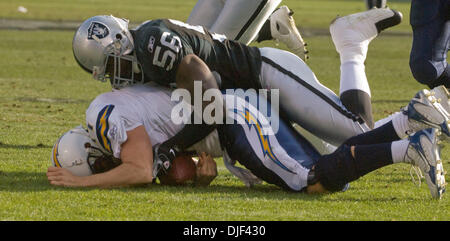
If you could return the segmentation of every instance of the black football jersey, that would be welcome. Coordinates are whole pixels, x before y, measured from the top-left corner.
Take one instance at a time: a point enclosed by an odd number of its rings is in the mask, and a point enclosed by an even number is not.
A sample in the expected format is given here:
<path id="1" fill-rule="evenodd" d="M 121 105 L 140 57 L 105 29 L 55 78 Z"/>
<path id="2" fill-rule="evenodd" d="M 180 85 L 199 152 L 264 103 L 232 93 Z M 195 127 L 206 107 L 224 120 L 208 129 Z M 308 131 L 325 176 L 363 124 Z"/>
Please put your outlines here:
<path id="1" fill-rule="evenodd" d="M 200 58 L 207 64 L 211 71 L 215 71 L 219 73 L 222 81 L 221 85 L 221 89 L 235 88 L 241 88 L 246 89 L 251 88 L 260 89 L 260 83 L 259 79 L 261 64 L 261 57 L 259 49 L 255 47 L 250 47 L 235 41 L 229 40 L 223 35 L 208 32 L 204 27 L 190 25 L 179 21 L 168 19 L 160 19 L 145 22 L 133 30 L 131 30 L 134 40 L 136 55 L 138 60 L 142 66 L 146 80 L 154 81 L 165 86 L 175 87 L 176 79 L 176 73 L 181 60 L 187 55 L 194 54 Z"/>

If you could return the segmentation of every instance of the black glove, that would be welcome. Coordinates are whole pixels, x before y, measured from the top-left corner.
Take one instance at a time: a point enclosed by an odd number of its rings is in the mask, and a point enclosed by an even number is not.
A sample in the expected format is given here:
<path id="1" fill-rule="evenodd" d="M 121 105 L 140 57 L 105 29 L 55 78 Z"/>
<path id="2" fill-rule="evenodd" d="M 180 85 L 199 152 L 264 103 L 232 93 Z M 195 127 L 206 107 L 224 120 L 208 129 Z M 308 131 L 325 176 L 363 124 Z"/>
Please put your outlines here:
<path id="1" fill-rule="evenodd" d="M 153 177 L 154 179 L 161 175 L 166 174 L 170 168 L 173 160 L 174 160 L 178 153 L 178 151 L 176 147 L 168 147 L 164 145 L 158 144 L 154 146 L 153 155 L 154 153 L 153 171 Z"/>

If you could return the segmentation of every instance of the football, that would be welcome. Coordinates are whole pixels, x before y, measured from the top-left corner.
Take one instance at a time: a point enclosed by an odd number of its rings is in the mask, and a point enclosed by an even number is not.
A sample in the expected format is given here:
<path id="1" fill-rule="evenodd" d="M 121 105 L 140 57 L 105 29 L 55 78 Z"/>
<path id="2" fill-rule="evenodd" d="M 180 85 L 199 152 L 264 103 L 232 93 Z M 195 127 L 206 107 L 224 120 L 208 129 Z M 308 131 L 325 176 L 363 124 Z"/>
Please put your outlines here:
<path id="1" fill-rule="evenodd" d="M 196 165 L 193 159 L 190 155 L 180 155 L 173 160 L 172 165 L 169 170 L 167 174 L 161 175 L 159 178 L 161 184 L 166 185 L 182 185 L 195 180 L 196 172 Z"/>

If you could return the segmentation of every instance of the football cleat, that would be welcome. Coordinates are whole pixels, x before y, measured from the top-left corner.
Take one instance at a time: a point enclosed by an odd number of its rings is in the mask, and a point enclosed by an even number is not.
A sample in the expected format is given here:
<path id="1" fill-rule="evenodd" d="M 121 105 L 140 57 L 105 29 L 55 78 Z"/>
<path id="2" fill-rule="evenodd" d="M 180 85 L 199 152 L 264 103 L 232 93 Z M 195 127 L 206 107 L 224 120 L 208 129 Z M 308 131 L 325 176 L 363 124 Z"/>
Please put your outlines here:
<path id="1" fill-rule="evenodd" d="M 351 51 L 361 52 L 365 56 L 367 51 L 367 47 L 371 40 L 372 40 L 383 30 L 399 24 L 402 19 L 402 14 L 398 11 L 387 8 L 374 8 L 367 11 L 353 14 L 342 17 L 338 17 L 332 21 L 330 28 L 330 32 L 337 51 L 341 55 L 346 52 Z M 363 51 L 353 48 L 360 48 L 363 47 Z"/>
<path id="2" fill-rule="evenodd" d="M 449 110 L 444 108 L 440 103 L 442 99 L 438 101 L 434 93 L 424 89 L 418 92 L 410 102 L 407 107 L 403 112 L 408 116 L 408 118 L 410 129 L 408 134 L 424 129 L 429 128 L 438 128 L 440 131 L 450 137 L 450 119 Z M 447 102 L 447 99 L 442 100 Z"/>
<path id="3" fill-rule="evenodd" d="M 433 198 L 440 199 L 445 191 L 446 182 L 445 181 L 445 174 L 440 156 L 440 149 L 437 143 L 436 135 L 434 135 L 428 131 L 424 130 L 418 132 L 414 135 L 410 137 L 410 142 L 407 151 L 405 155 L 404 162 L 409 163 L 413 165 L 418 167 L 425 178 L 427 184 L 431 194 Z"/>
<path id="4" fill-rule="evenodd" d="M 437 87 L 436 87 L 431 90 L 431 94 L 435 96 L 438 103 L 440 103 L 442 106 L 447 112 L 448 113 L 450 113 L 450 103 L 449 96 L 450 98 L 450 93 L 446 87 L 442 85 Z"/>
<path id="5" fill-rule="evenodd" d="M 286 6 L 281 6 L 280 8 L 274 11 L 270 17 L 270 22 L 271 34 L 274 39 L 283 43 L 294 53 L 298 56 L 305 61 L 309 58 L 307 54 L 308 52 L 306 48 L 307 45 L 304 41 L 297 28 L 294 20 L 292 16 L 293 12 Z"/>

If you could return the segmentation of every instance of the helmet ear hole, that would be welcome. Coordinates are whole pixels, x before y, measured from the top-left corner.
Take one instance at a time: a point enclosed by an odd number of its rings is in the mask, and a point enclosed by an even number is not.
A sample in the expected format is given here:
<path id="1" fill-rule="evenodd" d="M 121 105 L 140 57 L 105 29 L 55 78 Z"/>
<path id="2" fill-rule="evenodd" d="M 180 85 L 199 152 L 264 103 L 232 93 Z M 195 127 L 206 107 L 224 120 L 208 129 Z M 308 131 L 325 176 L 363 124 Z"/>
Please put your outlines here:
<path id="1" fill-rule="evenodd" d="M 122 36 L 119 32 L 118 35 L 117 33 L 115 37 L 117 38 L 115 39 L 122 40 L 123 37 Z"/>

